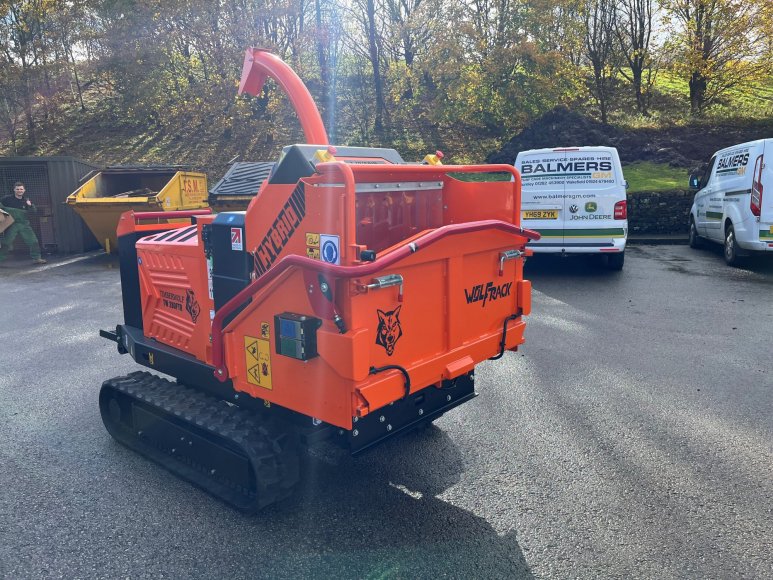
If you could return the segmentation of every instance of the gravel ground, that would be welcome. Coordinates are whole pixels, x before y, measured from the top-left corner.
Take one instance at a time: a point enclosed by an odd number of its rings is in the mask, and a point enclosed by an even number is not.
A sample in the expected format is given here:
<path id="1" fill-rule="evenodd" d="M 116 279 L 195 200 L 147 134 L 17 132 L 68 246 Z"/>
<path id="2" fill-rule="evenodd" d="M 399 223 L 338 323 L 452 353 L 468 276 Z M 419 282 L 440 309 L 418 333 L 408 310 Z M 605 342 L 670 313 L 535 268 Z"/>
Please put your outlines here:
<path id="1" fill-rule="evenodd" d="M 694 251 L 682 246 L 630 247 L 624 272 L 608 273 L 581 259 L 532 259 L 526 268 L 534 286 L 534 306 L 522 351 L 477 367 L 476 382 L 480 397 L 439 419 L 434 427 L 387 443 L 356 461 L 339 450 L 323 448 L 310 455 L 305 482 L 297 496 L 254 517 L 243 516 L 115 443 L 103 428 L 96 403 L 102 380 L 140 368 L 96 333 L 121 321 L 120 285 L 115 261 L 100 254 L 60 261 L 36 269 L 18 263 L 0 272 L 0 578 L 412 578 L 725 577 L 768 578 L 773 576 L 773 374 L 770 333 L 773 326 L 773 261 L 755 261 L 743 270 L 726 268 L 717 250 Z"/>

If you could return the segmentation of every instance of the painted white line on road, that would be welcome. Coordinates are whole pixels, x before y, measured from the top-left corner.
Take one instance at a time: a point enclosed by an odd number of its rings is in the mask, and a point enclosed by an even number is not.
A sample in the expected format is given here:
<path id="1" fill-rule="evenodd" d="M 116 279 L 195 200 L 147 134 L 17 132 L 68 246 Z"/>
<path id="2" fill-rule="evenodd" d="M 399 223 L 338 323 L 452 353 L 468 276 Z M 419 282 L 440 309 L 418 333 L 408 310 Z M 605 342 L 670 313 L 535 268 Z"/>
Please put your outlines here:
<path id="1" fill-rule="evenodd" d="M 91 253 L 79 256 L 66 260 L 34 268 L 30 270 L 26 270 L 19 272 L 19 274 L 28 275 L 38 273 L 71 264 L 90 259 L 99 256 L 104 255 L 104 250 L 97 250 Z"/>

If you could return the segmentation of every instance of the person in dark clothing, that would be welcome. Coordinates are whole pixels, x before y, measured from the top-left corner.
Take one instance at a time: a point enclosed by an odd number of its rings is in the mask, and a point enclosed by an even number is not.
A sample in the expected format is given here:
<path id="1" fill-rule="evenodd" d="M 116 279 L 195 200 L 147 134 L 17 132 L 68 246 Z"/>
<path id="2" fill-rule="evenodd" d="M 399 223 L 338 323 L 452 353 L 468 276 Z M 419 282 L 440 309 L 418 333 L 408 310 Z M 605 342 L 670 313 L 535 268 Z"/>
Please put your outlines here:
<path id="1" fill-rule="evenodd" d="M 18 234 L 29 248 L 31 257 L 34 264 L 45 264 L 46 260 L 42 258 L 39 244 L 36 236 L 29 222 L 28 216 L 29 212 L 33 212 L 37 209 L 25 195 L 25 185 L 21 182 L 15 182 L 14 187 L 14 193 L 0 199 L 0 207 L 10 214 L 15 222 L 5 231 L 0 250 L 0 264 L 6 259 Z"/>

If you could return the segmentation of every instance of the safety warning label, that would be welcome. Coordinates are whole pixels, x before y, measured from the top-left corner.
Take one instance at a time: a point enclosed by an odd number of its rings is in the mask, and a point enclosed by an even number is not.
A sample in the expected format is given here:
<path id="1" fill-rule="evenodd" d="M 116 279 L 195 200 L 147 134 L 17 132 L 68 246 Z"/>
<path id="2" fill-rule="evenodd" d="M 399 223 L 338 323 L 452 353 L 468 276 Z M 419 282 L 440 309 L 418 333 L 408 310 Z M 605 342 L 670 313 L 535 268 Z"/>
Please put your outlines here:
<path id="1" fill-rule="evenodd" d="M 270 350 L 270 342 L 266 339 L 248 336 L 244 336 L 245 352 L 245 366 L 247 370 L 247 379 L 249 383 L 271 390 L 272 388 Z"/>
<path id="2" fill-rule="evenodd" d="M 243 232 L 242 228 L 232 227 L 231 230 L 231 244 L 232 250 L 237 251 L 243 251 L 244 247 L 243 242 Z"/>
<path id="3" fill-rule="evenodd" d="M 307 232 L 305 236 L 306 240 L 306 256 L 309 258 L 319 260 L 320 258 L 320 233 L 315 233 Z"/>
<path id="4" fill-rule="evenodd" d="M 340 238 L 336 235 L 331 235 L 321 234 L 320 237 L 321 259 L 328 263 L 339 265 L 340 263 Z"/>

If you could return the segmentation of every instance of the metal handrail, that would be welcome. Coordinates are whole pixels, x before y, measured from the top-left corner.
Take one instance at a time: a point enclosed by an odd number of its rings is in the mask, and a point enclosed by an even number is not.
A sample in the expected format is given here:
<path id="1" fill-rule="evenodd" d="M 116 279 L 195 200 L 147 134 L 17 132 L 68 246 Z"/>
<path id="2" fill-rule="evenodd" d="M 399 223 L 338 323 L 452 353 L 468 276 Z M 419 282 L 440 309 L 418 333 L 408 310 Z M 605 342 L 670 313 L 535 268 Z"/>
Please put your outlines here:
<path id="1" fill-rule="evenodd" d="M 196 216 L 199 215 L 208 215 L 212 213 L 211 208 L 205 208 L 207 209 L 191 210 L 159 211 L 137 212 L 130 212 L 135 220 L 135 222 L 142 219 L 177 219 Z"/>
<path id="2" fill-rule="evenodd" d="M 223 323 L 226 318 L 289 268 L 297 267 L 329 275 L 335 278 L 344 278 L 365 277 L 387 268 L 399 261 L 449 236 L 495 229 L 534 240 L 541 238 L 539 233 L 499 220 L 483 220 L 461 224 L 446 225 L 429 232 L 372 262 L 353 266 L 340 266 L 298 255 L 287 255 L 260 277 L 249 284 L 221 307 L 216 313 L 212 323 L 212 356 L 215 369 L 214 376 L 222 382 L 228 380 L 228 372 L 224 358 L 224 332 Z"/>

